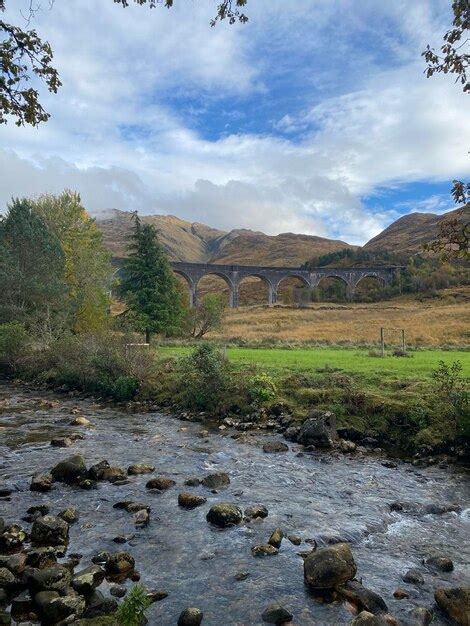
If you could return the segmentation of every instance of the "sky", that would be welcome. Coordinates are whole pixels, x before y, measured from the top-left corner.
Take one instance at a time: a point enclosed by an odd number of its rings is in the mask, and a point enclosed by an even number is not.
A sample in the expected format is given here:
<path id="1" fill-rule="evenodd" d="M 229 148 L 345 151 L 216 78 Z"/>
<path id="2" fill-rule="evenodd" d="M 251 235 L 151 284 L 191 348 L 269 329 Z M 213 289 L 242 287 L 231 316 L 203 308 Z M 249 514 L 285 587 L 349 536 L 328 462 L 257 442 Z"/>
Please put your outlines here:
<path id="1" fill-rule="evenodd" d="M 421 53 L 428 43 L 438 47 L 451 22 L 450 0 L 289 0 L 247 0 L 248 24 L 208 24 L 216 11 L 216 0 L 177 0 L 172 9 L 131 6 L 126 9 L 108 0 L 35 0 L 39 7 L 29 25 L 51 43 L 63 85 L 55 96 L 38 86 L 50 120 L 37 128 L 0 125 L 0 213 L 5 211 L 10 198 L 71 189 L 79 191 L 88 212 L 96 216 L 114 208 L 148 214 L 169 214 L 222 229 L 248 228 L 272 234 L 283 232 L 306 233 L 363 244 L 400 216 L 414 211 L 442 213 L 455 207 L 450 196 L 451 180 L 470 176 L 470 100 L 450 76 L 425 77 Z M 3 20 L 24 25 L 29 0 L 7 0 Z"/>

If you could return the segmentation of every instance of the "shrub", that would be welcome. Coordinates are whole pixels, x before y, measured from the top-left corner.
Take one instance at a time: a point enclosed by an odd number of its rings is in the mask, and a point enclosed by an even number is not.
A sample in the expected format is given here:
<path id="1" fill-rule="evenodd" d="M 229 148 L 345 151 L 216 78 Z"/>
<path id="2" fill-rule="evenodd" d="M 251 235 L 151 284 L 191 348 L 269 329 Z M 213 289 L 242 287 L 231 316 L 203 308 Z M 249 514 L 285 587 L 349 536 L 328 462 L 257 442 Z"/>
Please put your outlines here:
<path id="1" fill-rule="evenodd" d="M 14 368 L 19 358 L 23 356 L 29 340 L 28 334 L 23 324 L 15 321 L 0 325 L 0 369 L 8 372 Z"/>
<path id="2" fill-rule="evenodd" d="M 111 394 L 114 399 L 118 401 L 122 401 L 131 400 L 135 397 L 138 391 L 139 387 L 139 383 L 134 377 L 130 376 L 119 376 L 114 382 L 112 386 Z"/>
<path id="3" fill-rule="evenodd" d="M 462 375 L 462 366 L 460 361 L 454 361 L 451 365 L 447 365 L 444 361 L 439 361 L 438 367 L 432 373 L 433 382 L 435 397 L 435 411 L 440 413 L 440 417 L 448 421 L 451 427 L 454 436 L 460 433 L 467 435 L 470 429 L 469 401 L 468 382 Z"/>
<path id="4" fill-rule="evenodd" d="M 265 373 L 261 373 L 252 377 L 248 380 L 247 389 L 248 395 L 251 401 L 258 404 L 259 403 L 267 402 L 274 399 L 277 393 L 277 389 L 275 384 L 271 377 Z"/>
<path id="5" fill-rule="evenodd" d="M 150 606 L 151 602 L 146 590 L 142 585 L 134 585 L 128 593 L 126 597 L 119 607 L 116 615 L 119 626 L 140 626 L 146 623 L 145 610 Z"/>

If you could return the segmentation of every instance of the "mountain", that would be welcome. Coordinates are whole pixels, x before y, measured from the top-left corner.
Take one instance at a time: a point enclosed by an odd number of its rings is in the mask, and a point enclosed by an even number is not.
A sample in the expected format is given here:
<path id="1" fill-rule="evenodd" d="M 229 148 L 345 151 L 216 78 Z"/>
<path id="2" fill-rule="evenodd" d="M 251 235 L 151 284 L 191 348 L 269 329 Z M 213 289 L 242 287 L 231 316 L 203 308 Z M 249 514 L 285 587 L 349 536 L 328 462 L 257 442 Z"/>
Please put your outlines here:
<path id="1" fill-rule="evenodd" d="M 436 238 L 442 221 L 450 219 L 456 219 L 470 221 L 470 205 L 468 204 L 461 208 L 448 212 L 443 215 L 438 215 L 430 213 L 413 213 L 404 216 L 395 221 L 378 235 L 365 244 L 364 249 L 371 252 L 377 251 L 388 251 L 396 253 L 404 253 L 411 254 L 418 253 L 422 251 L 423 244 L 428 243 Z"/>
<path id="2" fill-rule="evenodd" d="M 204 263 L 208 262 L 226 264 L 279 266 L 298 267 L 311 257 L 347 248 L 354 247 L 342 241 L 307 235 L 288 233 L 272 236 L 250 230 L 238 229 L 227 232 L 215 229 L 199 223 L 191 223 L 174 216 L 154 215 L 156 216 L 141 216 L 142 222 L 154 224 L 158 230 L 160 239 L 172 260 Z M 127 242 L 132 230 L 132 213 L 114 210 L 107 215 L 97 219 L 97 223 L 103 233 L 104 243 L 116 258 L 126 256 Z"/>

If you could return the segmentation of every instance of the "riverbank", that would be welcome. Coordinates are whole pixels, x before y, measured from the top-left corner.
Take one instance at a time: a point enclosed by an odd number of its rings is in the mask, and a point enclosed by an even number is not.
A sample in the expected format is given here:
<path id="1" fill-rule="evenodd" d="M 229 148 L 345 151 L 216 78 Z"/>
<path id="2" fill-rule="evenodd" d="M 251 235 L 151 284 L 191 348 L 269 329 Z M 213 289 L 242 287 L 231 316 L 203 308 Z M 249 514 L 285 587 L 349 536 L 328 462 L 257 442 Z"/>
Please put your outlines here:
<path id="1" fill-rule="evenodd" d="M 47 504 L 52 515 L 72 506 L 78 510 L 79 520 L 70 525 L 67 555 L 81 553 L 76 573 L 89 566 L 98 552 L 129 552 L 145 588 L 168 596 L 148 609 L 149 624 L 174 625 L 185 607 L 196 606 L 204 613 L 203 625 L 263 623 L 261 615 L 273 601 L 282 604 L 298 624 L 350 625 L 357 609 L 334 591 L 334 602 L 319 602 L 316 594 L 303 583 L 303 556 L 317 545 L 316 552 L 343 539 L 349 543 L 362 585 L 380 596 L 391 614 L 405 623 L 418 608 L 434 611 L 434 624 L 450 624 L 433 599 L 435 588 L 469 584 L 465 564 L 470 557 L 465 539 L 468 528 L 468 478 L 463 473 L 437 467 L 419 468 L 397 460 L 392 466 L 373 454 L 309 451 L 289 441 L 287 452 L 264 453 L 264 444 L 283 439 L 272 433 L 238 433 L 234 442 L 231 430 L 210 429 L 198 422 L 183 423 L 157 412 L 131 413 L 94 401 L 1 383 L 0 388 L 1 469 L 2 485 L 13 490 L 2 502 L 2 513 L 8 523 L 18 520 L 28 533 L 31 527 L 21 519 L 30 507 Z M 112 467 L 123 469 L 123 480 L 98 480 L 95 489 L 85 490 L 77 485 L 54 481 L 49 492 L 30 491 L 31 476 L 36 472 L 47 473 L 63 459 L 80 454 L 88 469 L 106 457 Z M 211 506 L 229 501 L 244 512 L 244 521 L 223 530 L 205 520 Z M 125 501 L 150 507 L 149 524 L 136 529 L 134 514 L 113 505 Z M 285 534 L 276 553 L 266 556 L 253 556 L 252 547 L 266 545 L 276 527 Z M 185 491 L 207 500 L 199 506 L 189 510 L 178 505 L 178 494 Z M 114 586 L 132 588 L 132 579 L 116 583 L 105 579 L 98 588 L 107 601 Z M 448 557 L 453 562 L 453 571 L 436 570 L 429 559 L 437 554 Z M 229 476 L 213 490 L 198 481 L 216 472 Z M 144 463 L 156 468 L 149 474 L 127 474 L 126 468 Z M 168 489 L 147 489 L 146 484 L 157 476 L 170 480 Z M 246 510 L 262 504 L 268 511 L 267 517 L 249 518 Z M 424 582 L 406 582 L 402 579 L 410 569 L 418 569 Z M 51 445 L 49 441 L 64 438 L 74 440 L 67 449 Z M 119 536 L 125 543 L 113 542 Z M 393 595 L 400 588 L 405 593 Z"/>

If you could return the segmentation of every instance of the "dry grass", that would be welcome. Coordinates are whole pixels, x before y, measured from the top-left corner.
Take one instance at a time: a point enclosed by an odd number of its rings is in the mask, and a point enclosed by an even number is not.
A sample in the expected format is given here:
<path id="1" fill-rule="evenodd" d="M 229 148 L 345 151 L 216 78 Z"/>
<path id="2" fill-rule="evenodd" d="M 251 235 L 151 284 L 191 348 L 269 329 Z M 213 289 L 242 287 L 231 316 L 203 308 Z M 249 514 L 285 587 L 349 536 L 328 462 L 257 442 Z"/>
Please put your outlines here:
<path id="1" fill-rule="evenodd" d="M 381 326 L 389 328 L 405 328 L 408 343 L 418 346 L 465 346 L 470 344 L 470 287 L 442 291 L 441 298 L 419 302 L 414 298 L 404 297 L 379 303 L 363 304 L 329 304 L 323 303 L 313 304 L 308 308 L 253 306 L 242 307 L 237 310 L 228 310 L 222 333 L 213 333 L 211 337 L 223 340 L 242 338 L 246 341 L 256 341 L 271 340 L 307 342 L 315 341 L 334 343 L 377 343 Z M 387 334 L 397 344 L 399 337 L 398 332 Z"/>

